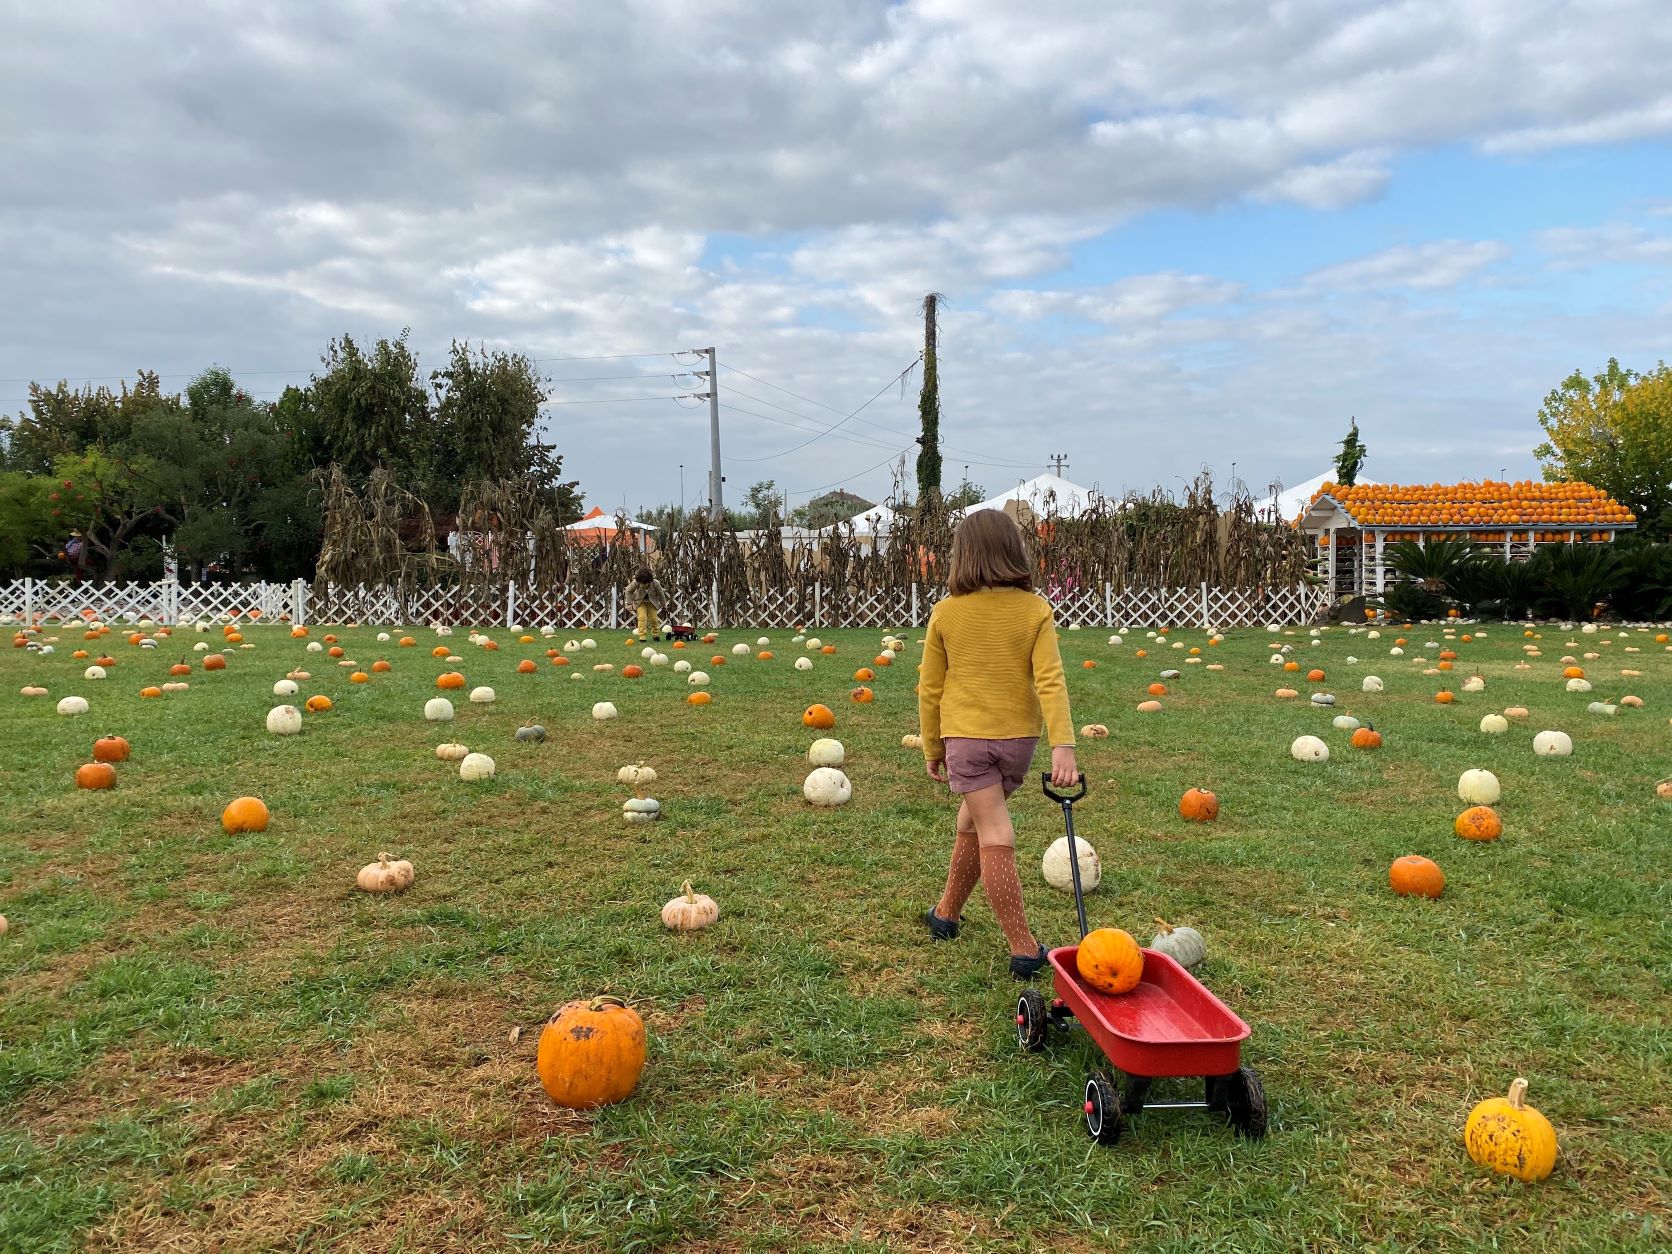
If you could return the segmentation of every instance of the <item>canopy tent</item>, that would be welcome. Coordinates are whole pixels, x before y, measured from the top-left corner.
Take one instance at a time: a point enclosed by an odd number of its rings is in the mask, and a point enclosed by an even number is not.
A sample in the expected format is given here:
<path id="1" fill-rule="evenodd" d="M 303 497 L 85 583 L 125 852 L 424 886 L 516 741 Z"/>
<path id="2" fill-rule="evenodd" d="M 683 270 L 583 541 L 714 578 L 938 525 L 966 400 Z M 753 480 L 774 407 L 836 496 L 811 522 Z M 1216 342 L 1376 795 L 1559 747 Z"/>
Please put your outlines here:
<path id="1" fill-rule="evenodd" d="M 1002 494 L 969 508 L 970 511 L 986 509 L 1003 510 L 1009 502 L 1019 502 L 1028 506 L 1035 515 L 1042 517 L 1052 514 L 1063 517 L 1077 517 L 1086 512 L 1104 495 L 1073 483 L 1055 474 L 1046 473 L 1035 477 Z"/>
<path id="2" fill-rule="evenodd" d="M 1256 516 L 1268 521 L 1282 523 L 1293 521 L 1306 511 L 1321 488 L 1336 481 L 1332 471 L 1314 477 L 1294 487 L 1282 490 L 1275 497 L 1255 501 Z M 1378 481 L 1361 476 L 1357 483 L 1366 486 L 1382 486 Z"/>
<path id="3" fill-rule="evenodd" d="M 649 550 L 649 534 L 657 530 L 654 526 L 627 517 L 607 514 L 601 507 L 595 506 L 589 514 L 564 528 L 576 542 L 607 546 L 619 542 L 630 543 L 641 552 Z M 621 534 L 624 526 L 627 534 Z"/>

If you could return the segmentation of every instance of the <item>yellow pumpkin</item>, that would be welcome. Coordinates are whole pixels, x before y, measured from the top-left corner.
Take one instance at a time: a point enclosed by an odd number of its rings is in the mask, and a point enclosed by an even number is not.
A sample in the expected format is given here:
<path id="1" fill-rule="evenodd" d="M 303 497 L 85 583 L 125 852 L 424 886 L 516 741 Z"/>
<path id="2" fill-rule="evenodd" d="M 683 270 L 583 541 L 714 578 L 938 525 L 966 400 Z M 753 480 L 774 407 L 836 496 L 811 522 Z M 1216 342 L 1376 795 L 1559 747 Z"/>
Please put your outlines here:
<path id="1" fill-rule="evenodd" d="M 1558 1153 L 1556 1133 L 1552 1125 L 1539 1111 L 1524 1102 L 1528 1081 L 1518 1077 L 1512 1083 L 1506 1097 L 1488 1099 L 1475 1106 L 1466 1120 L 1465 1144 L 1471 1160 L 1496 1172 L 1530 1182 L 1544 1179 L 1552 1172 Z"/>

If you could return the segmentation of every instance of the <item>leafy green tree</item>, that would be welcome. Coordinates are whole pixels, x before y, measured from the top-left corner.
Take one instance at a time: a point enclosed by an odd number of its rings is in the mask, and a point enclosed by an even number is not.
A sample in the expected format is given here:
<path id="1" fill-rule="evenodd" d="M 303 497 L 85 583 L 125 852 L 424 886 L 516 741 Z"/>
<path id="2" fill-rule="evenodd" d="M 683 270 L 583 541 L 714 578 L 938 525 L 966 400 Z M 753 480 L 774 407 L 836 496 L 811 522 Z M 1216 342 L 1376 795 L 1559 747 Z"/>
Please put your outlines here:
<path id="1" fill-rule="evenodd" d="M 533 450 L 545 389 L 527 356 L 482 348 L 473 353 L 467 343 L 453 341 L 448 365 L 429 376 L 436 396 L 435 411 L 425 430 L 430 482 L 420 485 L 433 511 L 455 509 L 463 482 L 521 478 L 535 471 Z"/>
<path id="2" fill-rule="evenodd" d="M 755 482 L 746 492 L 744 498 L 744 517 L 748 519 L 748 526 L 765 529 L 780 525 L 783 517 L 781 496 L 773 479 Z"/>
<path id="3" fill-rule="evenodd" d="M 1672 537 L 1672 368 L 1662 361 L 1648 374 L 1638 374 L 1611 358 L 1602 371 L 1588 378 L 1576 371 L 1546 396 L 1538 417 L 1547 439 L 1535 449 L 1547 481 L 1578 480 L 1599 487 L 1634 511 L 1641 531 L 1652 537 Z"/>
<path id="4" fill-rule="evenodd" d="M 1340 444 L 1341 450 L 1335 461 L 1336 472 L 1335 479 L 1340 486 L 1355 486 L 1359 472 L 1367 458 L 1367 450 L 1360 440 L 1356 418 L 1352 418 L 1348 435 Z"/>
<path id="5" fill-rule="evenodd" d="M 52 485 L 59 482 L 46 475 L 29 475 L 13 471 L 0 471 L 0 571 L 8 575 L 18 575 L 46 568 L 43 559 L 59 550 L 68 530 L 60 515 L 55 517 L 49 496 Z"/>
<path id="6" fill-rule="evenodd" d="M 826 493 L 791 511 L 788 521 L 794 527 L 812 530 L 821 529 L 846 520 L 874 508 L 875 504 L 853 493 L 840 491 Z"/>
<path id="7" fill-rule="evenodd" d="M 378 339 L 368 355 L 348 334 L 330 342 L 323 357 L 324 373 L 314 378 L 310 386 L 312 408 L 317 420 L 325 463 L 337 462 L 355 484 L 363 484 L 375 468 L 387 469 L 404 487 L 417 488 L 427 484 L 434 449 L 427 432 L 428 395 L 419 382 L 419 362 L 407 342 L 408 332 L 404 330 L 396 340 Z"/>
<path id="8" fill-rule="evenodd" d="M 979 504 L 989 497 L 984 487 L 971 481 L 966 477 L 961 482 L 958 488 L 946 498 L 945 502 L 948 508 L 959 509 Z"/>

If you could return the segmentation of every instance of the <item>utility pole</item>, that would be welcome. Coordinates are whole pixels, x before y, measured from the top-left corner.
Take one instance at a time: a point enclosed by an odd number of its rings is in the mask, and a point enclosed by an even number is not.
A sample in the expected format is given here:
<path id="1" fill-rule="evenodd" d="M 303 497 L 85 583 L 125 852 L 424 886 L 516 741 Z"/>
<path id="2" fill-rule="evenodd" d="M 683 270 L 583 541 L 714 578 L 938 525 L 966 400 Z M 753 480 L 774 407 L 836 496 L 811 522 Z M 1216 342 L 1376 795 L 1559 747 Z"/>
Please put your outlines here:
<path id="1" fill-rule="evenodd" d="M 721 468 L 721 457 L 716 355 L 714 346 L 699 351 L 706 354 L 708 365 L 707 375 L 709 382 L 708 398 L 710 409 L 710 442 L 711 464 L 709 490 L 710 505 L 709 510 L 711 522 L 720 523 L 724 518 L 723 496 L 722 489 L 724 481 Z"/>
<path id="2" fill-rule="evenodd" d="M 1054 473 L 1060 478 L 1062 474 L 1062 471 L 1068 467 L 1069 463 L 1069 455 L 1065 454 L 1057 454 L 1049 456 L 1047 460 L 1054 465 Z"/>

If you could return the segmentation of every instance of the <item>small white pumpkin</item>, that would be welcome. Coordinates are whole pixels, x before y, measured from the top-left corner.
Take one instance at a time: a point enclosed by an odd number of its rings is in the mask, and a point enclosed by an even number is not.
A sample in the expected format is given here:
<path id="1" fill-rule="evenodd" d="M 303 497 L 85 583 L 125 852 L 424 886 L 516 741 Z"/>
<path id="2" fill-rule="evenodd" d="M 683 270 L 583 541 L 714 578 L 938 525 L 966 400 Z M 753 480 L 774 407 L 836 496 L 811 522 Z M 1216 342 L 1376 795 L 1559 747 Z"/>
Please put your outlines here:
<path id="1" fill-rule="evenodd" d="M 102 680 L 107 678 L 107 673 L 104 667 L 96 664 L 88 666 L 84 671 L 83 678 L 87 680 Z"/>
<path id="2" fill-rule="evenodd" d="M 447 761 L 460 761 L 468 755 L 469 751 L 466 745 L 454 742 L 449 742 L 438 745 L 435 750 L 435 755 L 438 760 Z"/>
<path id="3" fill-rule="evenodd" d="M 1593 701 L 1587 705 L 1587 712 L 1600 715 L 1612 716 L 1617 713 L 1617 705 L 1601 701 Z"/>
<path id="4" fill-rule="evenodd" d="M 623 820 L 632 823 L 648 823 L 660 819 L 661 810 L 659 802 L 655 798 L 641 797 L 634 797 L 626 800 L 623 805 Z"/>
<path id="5" fill-rule="evenodd" d="M 324 651 L 324 645 L 318 641 L 310 641 L 305 647 L 307 652 L 312 653 L 319 653 Z"/>
<path id="6" fill-rule="evenodd" d="M 1477 675 L 1466 678 L 1462 686 L 1462 691 L 1471 693 L 1484 691 L 1486 687 L 1485 681 L 1482 676 Z"/>
<path id="7" fill-rule="evenodd" d="M 769 637 L 762 636 L 756 640 L 756 645 L 763 648 L 769 646 L 771 642 Z"/>
<path id="8" fill-rule="evenodd" d="M 591 716 L 595 721 L 606 721 L 616 719 L 618 715 L 618 709 L 610 702 L 604 701 L 593 704 Z"/>
<path id="9" fill-rule="evenodd" d="M 640 656 L 643 661 L 649 661 L 655 655 L 656 651 L 653 647 L 646 647 L 641 650 Z"/>
<path id="10" fill-rule="evenodd" d="M 496 692 L 492 687 L 480 686 L 470 690 L 468 701 L 473 704 L 493 704 L 496 700 Z"/>
<path id="11" fill-rule="evenodd" d="M 901 737 L 901 746 L 905 748 L 920 750 L 923 744 L 921 735 L 917 734 L 908 734 Z"/>
<path id="12" fill-rule="evenodd" d="M 358 873 L 356 883 L 361 890 L 376 893 L 399 892 L 412 885 L 415 880 L 415 873 L 412 862 L 405 860 L 393 860 L 387 852 L 380 852 L 377 861 L 366 865 Z"/>
<path id="13" fill-rule="evenodd" d="M 675 674 L 688 674 L 692 669 L 691 664 L 687 661 L 682 659 L 672 664 L 672 668 Z"/>
<path id="14" fill-rule="evenodd" d="M 1309 699 L 1311 703 L 1318 706 L 1327 707 L 1333 707 L 1336 703 L 1336 699 L 1334 695 L 1326 693 L 1312 693 Z"/>
<path id="15" fill-rule="evenodd" d="M 581 646 L 578 640 L 571 639 L 565 642 L 563 651 L 566 653 L 571 653 L 579 650 Z"/>
<path id="16" fill-rule="evenodd" d="M 1593 687 L 1590 681 L 1583 678 L 1574 678 L 1566 681 L 1565 687 L 1567 692 L 1578 693 L 1587 693 L 1592 691 Z"/>
<path id="17" fill-rule="evenodd" d="M 1480 719 L 1479 730 L 1484 733 L 1494 735 L 1501 734 L 1507 731 L 1509 726 L 1508 720 L 1503 714 L 1489 713 Z"/>
<path id="18" fill-rule="evenodd" d="M 587 638 L 581 641 L 580 648 L 587 650 L 594 650 L 598 647 L 595 639 Z"/>
<path id="19" fill-rule="evenodd" d="M 803 787 L 804 798 L 813 805 L 820 807 L 836 807 L 845 804 L 851 797 L 852 792 L 851 783 L 842 771 L 833 767 L 818 767 L 806 777 Z"/>
<path id="20" fill-rule="evenodd" d="M 812 670 L 814 666 L 812 659 L 806 656 L 802 656 L 795 659 L 794 668 L 798 671 L 806 672 Z"/>
<path id="21" fill-rule="evenodd" d="M 386 632 L 379 632 L 376 638 L 378 642 L 383 643 L 389 642 L 391 638 L 390 633 Z"/>
<path id="22" fill-rule="evenodd" d="M 658 652 L 654 652 L 649 660 L 651 667 L 664 667 L 668 665 L 670 660 L 668 655 Z"/>
<path id="23" fill-rule="evenodd" d="M 820 738 L 813 742 L 807 752 L 807 759 L 814 767 L 841 767 L 845 760 L 845 749 L 840 741 L 832 738 Z"/>
<path id="24" fill-rule="evenodd" d="M 274 684 L 272 689 L 274 696 L 286 697 L 296 695 L 299 691 L 299 686 L 294 680 L 282 679 Z"/>
<path id="25" fill-rule="evenodd" d="M 1489 806 L 1497 804 L 1501 798 L 1501 785 L 1495 774 L 1485 769 L 1473 768 L 1461 773 L 1457 787 L 1457 794 L 1461 800 L 1472 806 Z"/>
<path id="26" fill-rule="evenodd" d="M 57 704 L 57 713 L 64 716 L 76 716 L 88 712 L 89 706 L 85 698 L 78 696 L 68 696 L 61 699 Z"/>
<path id="27" fill-rule="evenodd" d="M 707 673 L 700 671 L 691 671 L 687 677 L 687 683 L 692 686 L 701 687 L 707 686 L 710 682 L 710 678 Z"/>
<path id="28" fill-rule="evenodd" d="M 1356 730 L 1361 724 L 1357 718 L 1349 714 L 1336 715 L 1331 724 L 1338 730 L 1349 731 Z"/>
<path id="29" fill-rule="evenodd" d="M 1380 677 L 1373 675 L 1366 675 L 1361 682 L 1361 691 L 1368 693 L 1379 693 L 1384 691 L 1384 682 Z"/>
<path id="30" fill-rule="evenodd" d="M 1055 890 L 1066 893 L 1073 893 L 1073 883 L 1067 836 L 1057 837 L 1047 848 L 1041 861 L 1041 872 L 1047 884 Z M 1075 847 L 1083 891 L 1091 891 L 1099 886 L 1101 879 L 1101 861 L 1091 842 L 1076 836 Z"/>
<path id="31" fill-rule="evenodd" d="M 642 763 L 625 765 L 617 770 L 617 783 L 631 787 L 643 787 L 656 782 L 658 775 L 654 768 Z"/>
<path id="32" fill-rule="evenodd" d="M 477 781 L 494 777 L 497 767 L 491 756 L 478 752 L 469 752 L 460 760 L 459 773 L 461 779 L 467 781 Z"/>
<path id="33" fill-rule="evenodd" d="M 436 697 L 428 700 L 424 707 L 424 716 L 427 721 L 437 722 L 442 721 L 451 721 L 454 717 L 454 707 L 448 698 Z"/>
<path id="34" fill-rule="evenodd" d="M 1535 736 L 1533 746 L 1535 754 L 1539 756 L 1570 756 L 1573 751 L 1573 741 L 1569 735 L 1559 730 L 1545 730 Z"/>
<path id="35" fill-rule="evenodd" d="M 1159 916 L 1155 921 L 1159 932 L 1151 940 L 1149 948 L 1168 955 L 1187 969 L 1193 969 L 1204 960 L 1206 953 L 1204 939 L 1196 929 L 1186 926 L 1175 926 Z"/>
<path id="36" fill-rule="evenodd" d="M 816 637 L 810 637 L 805 641 L 805 646 L 808 651 L 815 652 L 822 648 L 822 641 Z"/>
<path id="37" fill-rule="evenodd" d="M 301 734 L 303 727 L 303 714 L 296 706 L 286 704 L 272 708 L 266 717 L 266 730 L 271 734 L 285 736 Z"/>
<path id="38" fill-rule="evenodd" d="M 665 927 L 671 930 L 682 931 L 700 930 L 712 924 L 718 919 L 719 909 L 717 903 L 709 896 L 695 892 L 690 881 L 685 880 L 679 894 L 665 904 L 661 912 L 661 919 Z"/>
<path id="39" fill-rule="evenodd" d="M 1329 750 L 1327 744 L 1316 736 L 1305 735 L 1297 738 L 1292 742 L 1290 752 L 1295 760 L 1308 763 L 1321 763 L 1329 760 Z"/>

